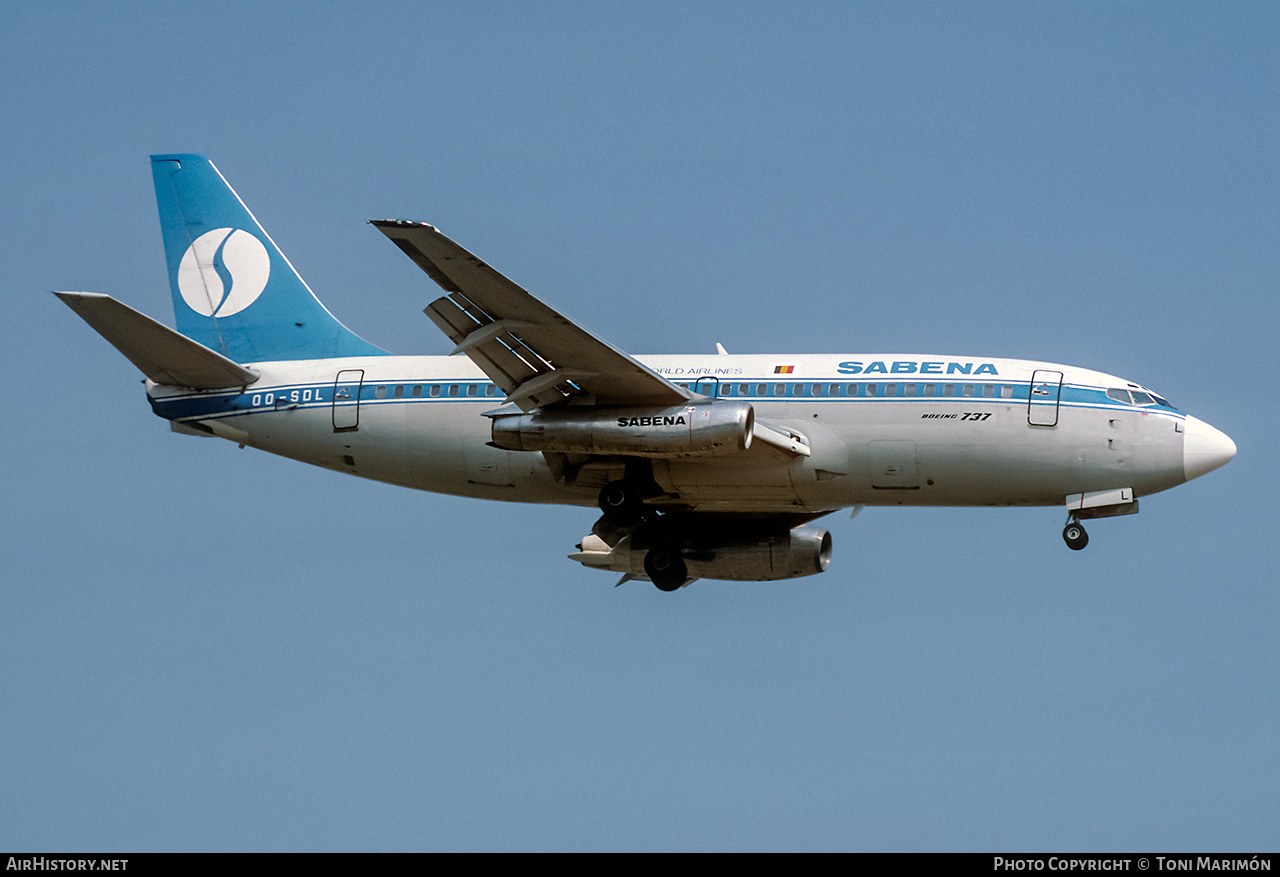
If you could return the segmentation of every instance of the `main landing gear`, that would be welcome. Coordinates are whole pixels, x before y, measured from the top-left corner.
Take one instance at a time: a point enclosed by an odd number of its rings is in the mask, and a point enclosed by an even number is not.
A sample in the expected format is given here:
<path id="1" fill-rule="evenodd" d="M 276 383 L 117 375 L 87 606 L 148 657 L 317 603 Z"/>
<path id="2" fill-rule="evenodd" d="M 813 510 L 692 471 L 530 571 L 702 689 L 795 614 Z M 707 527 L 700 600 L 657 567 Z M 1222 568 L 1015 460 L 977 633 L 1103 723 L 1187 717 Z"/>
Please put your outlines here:
<path id="1" fill-rule="evenodd" d="M 675 591 L 683 586 L 688 577 L 687 566 L 674 545 L 660 545 L 648 550 L 644 560 L 644 566 L 646 574 L 658 589 L 667 592 Z"/>
<path id="2" fill-rule="evenodd" d="M 1081 550 L 1085 548 L 1088 543 L 1088 535 L 1083 526 L 1073 515 L 1069 518 L 1068 522 L 1063 531 L 1063 538 L 1069 548 L 1073 550 Z"/>
<path id="3" fill-rule="evenodd" d="M 664 522 L 661 513 L 652 513 L 646 518 L 645 495 L 658 496 L 662 491 L 653 481 L 650 473 L 627 473 L 636 476 L 610 482 L 601 489 L 598 498 L 598 505 L 604 516 L 603 521 L 593 531 L 613 544 L 623 535 L 621 531 L 631 531 L 643 525 L 649 532 L 649 539 L 658 538 L 644 556 L 644 572 L 658 589 L 667 592 L 678 590 L 688 579 L 687 565 L 681 555 L 676 536 L 669 522 Z M 609 537 L 599 529 L 602 523 L 605 530 L 612 529 L 616 535 Z"/>
<path id="4" fill-rule="evenodd" d="M 625 528 L 632 527 L 639 523 L 644 513 L 644 505 L 640 490 L 629 480 L 618 480 L 607 483 L 601 490 L 598 499 L 598 505 L 608 522 L 617 527 Z"/>

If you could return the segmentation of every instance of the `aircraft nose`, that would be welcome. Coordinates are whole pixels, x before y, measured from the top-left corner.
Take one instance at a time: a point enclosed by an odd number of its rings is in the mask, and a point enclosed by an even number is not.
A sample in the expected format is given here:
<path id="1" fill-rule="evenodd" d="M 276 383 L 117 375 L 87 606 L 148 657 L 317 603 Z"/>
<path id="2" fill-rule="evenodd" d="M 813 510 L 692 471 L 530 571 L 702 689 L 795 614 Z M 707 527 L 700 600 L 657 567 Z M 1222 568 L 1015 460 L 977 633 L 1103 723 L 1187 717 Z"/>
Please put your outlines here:
<path id="1" fill-rule="evenodd" d="M 1185 421 L 1184 449 L 1183 453 L 1184 475 L 1187 481 L 1198 477 L 1224 465 L 1234 457 L 1237 451 L 1235 443 L 1224 433 L 1203 421 L 1188 415 Z"/>

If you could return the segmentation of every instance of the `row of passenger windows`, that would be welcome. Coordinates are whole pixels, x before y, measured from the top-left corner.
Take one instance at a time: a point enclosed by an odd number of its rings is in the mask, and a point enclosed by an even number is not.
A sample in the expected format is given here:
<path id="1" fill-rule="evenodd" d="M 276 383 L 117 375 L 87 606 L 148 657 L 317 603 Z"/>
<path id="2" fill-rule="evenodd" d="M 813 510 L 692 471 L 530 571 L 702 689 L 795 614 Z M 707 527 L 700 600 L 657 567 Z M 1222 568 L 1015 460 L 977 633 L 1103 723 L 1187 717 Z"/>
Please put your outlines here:
<path id="1" fill-rule="evenodd" d="M 1013 398 L 1014 385 L 977 384 L 891 383 L 741 383 L 737 384 L 721 383 L 718 388 L 719 397 L 892 397 L 896 396 Z M 502 395 L 494 384 L 452 384 L 374 385 L 374 398 L 435 397 L 496 397 Z M 697 390 L 708 393 L 713 388 L 702 384 Z M 685 383 L 679 385 L 688 390 L 692 385 Z"/>
<path id="2" fill-rule="evenodd" d="M 990 384 L 880 383 L 761 383 L 753 384 L 720 382 L 718 389 L 719 397 L 867 397 L 918 396 L 1014 398 L 1014 386 Z M 712 388 L 704 384 L 695 388 L 701 392 L 711 392 Z M 685 389 L 690 388 L 691 384 L 681 384 Z"/>
<path id="3" fill-rule="evenodd" d="M 425 396 L 432 397 L 495 397 L 502 395 L 496 385 L 490 384 L 479 385 L 474 384 L 384 385 L 376 385 L 374 389 L 374 398 L 379 399 L 387 398 L 389 386 L 392 398 L 417 398 Z"/>

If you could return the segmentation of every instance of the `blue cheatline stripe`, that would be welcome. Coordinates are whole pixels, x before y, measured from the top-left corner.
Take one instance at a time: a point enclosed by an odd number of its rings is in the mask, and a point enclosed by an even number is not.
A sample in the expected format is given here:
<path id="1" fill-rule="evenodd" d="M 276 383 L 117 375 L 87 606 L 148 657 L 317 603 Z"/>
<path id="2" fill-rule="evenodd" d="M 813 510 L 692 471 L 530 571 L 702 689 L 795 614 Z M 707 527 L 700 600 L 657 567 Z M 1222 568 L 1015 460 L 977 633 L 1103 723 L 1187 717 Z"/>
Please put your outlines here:
<path id="1" fill-rule="evenodd" d="M 722 397 L 761 401 L 783 401 L 802 400 L 807 403 L 857 402 L 867 404 L 909 403 L 913 404 L 982 403 L 1027 404 L 1031 386 L 1029 382 L 846 382 L 778 382 L 759 380 L 734 382 L 733 393 Z M 151 400 L 154 412 L 163 418 L 176 420 L 221 418 L 299 408 L 331 407 L 334 403 L 335 383 L 304 382 L 278 385 L 241 392 L 182 394 Z M 472 401 L 493 406 L 505 397 L 492 383 L 472 381 L 418 380 L 342 382 L 336 388 L 352 392 L 360 388 L 360 406 Z M 1183 414 L 1163 406 L 1135 406 L 1122 404 L 1107 396 L 1105 388 L 1076 385 L 1062 386 L 1059 407 L 1122 411 L 1159 412 L 1182 420 Z M 938 390 L 949 383 L 955 387 L 955 395 L 919 395 L 924 383 L 934 383 Z M 896 392 L 913 383 L 917 388 L 917 395 L 882 395 L 887 384 L 894 384 Z M 1013 387 L 1013 395 L 981 396 L 982 386 Z M 827 394 L 832 386 L 840 386 L 840 395 L 804 396 L 818 383 Z M 737 387 L 745 383 L 753 392 L 758 384 L 766 384 L 766 394 L 737 394 Z M 357 399 L 338 400 L 338 408 L 357 404 Z M 975 387 L 975 395 L 963 396 L 964 386 Z M 867 395 L 867 385 L 876 385 L 877 395 Z M 1050 400 L 1036 403 L 1037 407 L 1050 407 L 1055 404 Z M 781 396 L 773 392 L 778 383 L 784 388 Z M 422 387 L 420 396 L 412 395 L 413 387 Z M 467 395 L 467 387 L 476 387 L 475 395 Z M 395 396 L 396 387 L 403 388 L 403 396 Z M 449 395 L 450 388 L 456 388 L 456 395 Z M 847 395 L 852 387 L 856 395 Z"/>

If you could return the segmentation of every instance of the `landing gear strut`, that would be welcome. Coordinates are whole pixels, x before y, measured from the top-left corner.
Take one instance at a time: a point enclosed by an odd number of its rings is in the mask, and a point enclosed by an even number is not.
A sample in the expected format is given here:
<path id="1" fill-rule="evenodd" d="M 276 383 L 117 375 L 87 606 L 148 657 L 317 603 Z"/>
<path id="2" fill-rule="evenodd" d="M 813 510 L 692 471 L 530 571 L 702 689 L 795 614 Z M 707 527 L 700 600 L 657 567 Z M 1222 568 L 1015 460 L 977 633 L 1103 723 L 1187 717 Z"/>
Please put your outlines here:
<path id="1" fill-rule="evenodd" d="M 1088 543 L 1088 535 L 1081 523 L 1072 516 L 1063 531 L 1063 538 L 1069 548 L 1073 550 L 1083 550 Z"/>

